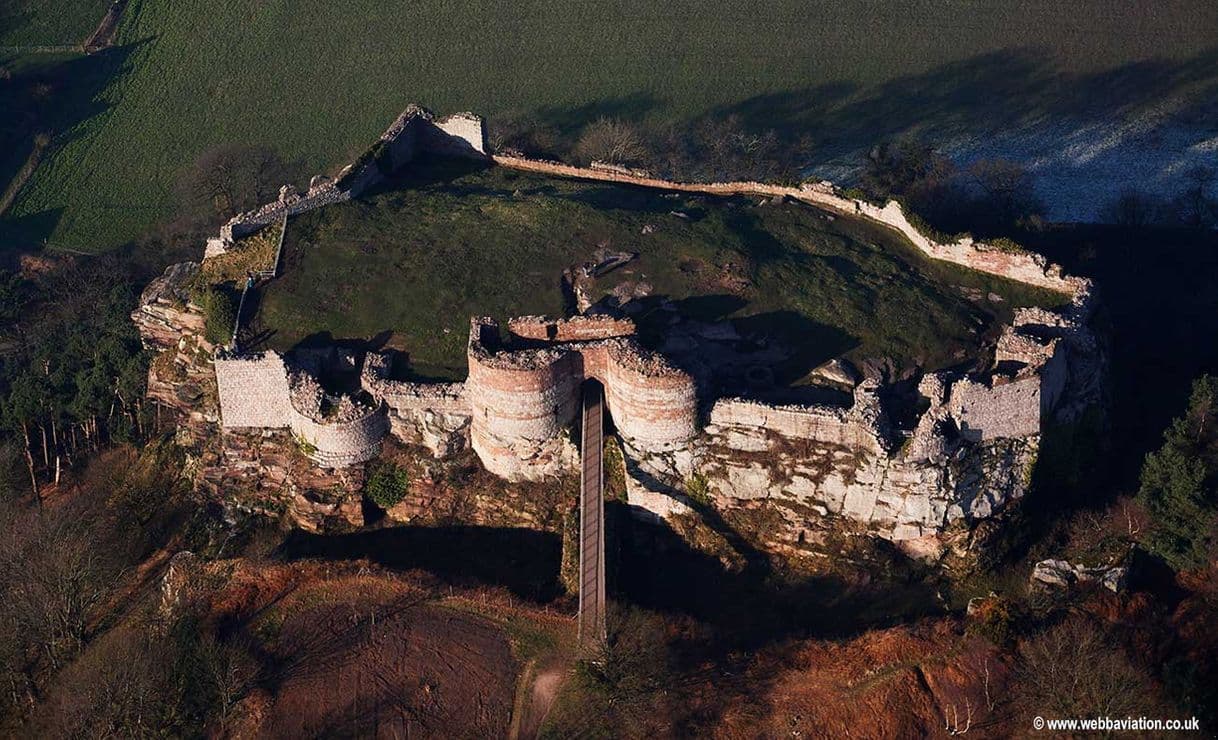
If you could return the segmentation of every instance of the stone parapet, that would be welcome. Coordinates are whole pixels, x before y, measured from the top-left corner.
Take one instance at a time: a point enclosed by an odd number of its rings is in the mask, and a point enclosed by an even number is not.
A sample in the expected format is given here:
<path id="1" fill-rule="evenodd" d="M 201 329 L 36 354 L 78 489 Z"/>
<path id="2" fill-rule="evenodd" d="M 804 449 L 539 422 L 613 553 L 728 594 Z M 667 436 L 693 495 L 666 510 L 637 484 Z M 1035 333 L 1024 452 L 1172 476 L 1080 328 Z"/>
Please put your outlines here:
<path id="1" fill-rule="evenodd" d="M 606 315 L 592 315 L 590 316 L 577 316 L 566 319 L 553 319 L 542 316 L 529 316 L 512 318 L 508 322 L 508 331 L 515 337 L 540 341 L 561 342 L 586 341 L 635 335 L 636 327 L 630 318 L 617 318 Z"/>

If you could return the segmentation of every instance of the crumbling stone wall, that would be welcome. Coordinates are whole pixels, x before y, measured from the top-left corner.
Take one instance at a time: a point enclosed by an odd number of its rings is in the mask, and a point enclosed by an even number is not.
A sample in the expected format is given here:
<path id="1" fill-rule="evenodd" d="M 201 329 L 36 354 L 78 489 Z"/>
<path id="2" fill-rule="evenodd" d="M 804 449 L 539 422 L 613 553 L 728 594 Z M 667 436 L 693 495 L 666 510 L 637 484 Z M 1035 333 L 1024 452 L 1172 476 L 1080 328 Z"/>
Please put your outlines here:
<path id="1" fill-rule="evenodd" d="M 233 217 L 221 227 L 219 236 L 208 240 L 205 250 L 205 257 L 223 253 L 234 241 L 291 216 L 356 197 L 415 159 L 420 150 L 451 156 L 485 157 L 486 152 L 483 119 L 470 113 L 465 113 L 439 118 L 420 106 L 410 104 L 393 122 L 370 149 L 355 162 L 343 168 L 336 179 L 322 174 L 313 177 L 306 193 L 299 193 L 293 185 L 284 185 L 277 200 Z"/>
<path id="2" fill-rule="evenodd" d="M 391 357 L 387 354 L 368 354 L 361 370 L 361 387 L 375 398 L 382 399 L 388 410 L 389 432 L 402 441 L 422 444 L 438 457 L 445 457 L 463 450 L 467 445 L 471 416 L 464 383 L 411 383 L 391 379 Z"/>
<path id="3" fill-rule="evenodd" d="M 619 168 L 580 167 L 554 162 L 497 154 L 492 157 L 497 164 L 515 169 L 564 177 L 614 182 L 663 190 L 720 195 L 755 194 L 796 199 L 840 213 L 870 219 L 899 232 L 928 257 L 1048 289 L 1073 295 L 1089 288 L 1089 281 L 1064 274 L 1059 266 L 1049 263 L 1040 254 L 996 247 L 965 238 L 949 244 L 939 243 L 919 232 L 908 220 L 898 202 L 890 201 L 883 206 L 842 196 L 830 183 L 806 183 L 796 187 L 750 181 L 711 183 L 687 183 L 664 180 L 626 171 Z"/>
<path id="4" fill-rule="evenodd" d="M 1033 376 L 1006 383 L 991 386 L 967 379 L 962 379 L 952 385 L 948 412 L 956 421 L 961 435 L 973 442 L 1004 437 L 1032 436 L 1040 433 L 1042 420 L 1041 390 L 1042 378 Z"/>
<path id="5" fill-rule="evenodd" d="M 226 429 L 288 429 L 301 444 L 304 452 L 322 467 L 341 467 L 366 461 L 377 454 L 388 425 L 385 409 L 380 406 L 370 409 L 353 405 L 342 407 L 330 418 L 321 413 L 322 388 L 304 373 L 290 374 L 282 356 L 275 352 L 238 355 L 220 354 L 215 359 L 215 371 L 221 414 L 221 426 Z"/>
<path id="6" fill-rule="evenodd" d="M 927 392 L 938 396 L 907 439 L 890 432 L 874 386 L 865 384 L 856 389 L 854 402 L 848 409 L 825 406 L 775 406 L 733 399 L 716 402 L 707 427 L 683 449 L 665 453 L 625 446 L 634 486 L 647 490 L 651 497 L 631 501 L 660 515 L 682 499 L 685 481 L 696 475 L 706 482 L 717 509 L 769 507 L 787 524 L 761 533 L 766 544 L 783 549 L 814 546 L 846 527 L 889 539 L 916 555 L 939 555 L 945 544 L 945 532 L 990 516 L 1025 494 L 1039 446 L 1039 429 L 992 429 L 984 439 L 972 439 L 959 433 L 958 420 L 950 403 L 951 379 L 940 373 L 926 381 Z M 1039 397 L 1020 397 L 1032 412 L 1039 414 Z"/>
<path id="7" fill-rule="evenodd" d="M 472 113 L 465 112 L 431 120 L 432 125 L 421 129 L 424 147 L 428 150 L 452 156 L 469 156 L 482 157 L 487 155 L 486 137 L 482 118 Z"/>
<path id="8" fill-rule="evenodd" d="M 633 320 L 626 318 L 617 318 L 606 315 L 591 315 L 589 316 L 577 316 L 566 319 L 554 319 L 542 316 L 527 316 L 508 319 L 508 329 L 511 335 L 521 338 L 540 341 L 561 342 L 584 341 L 634 335 L 636 330 Z"/>
<path id="9" fill-rule="evenodd" d="M 861 403 L 849 409 L 823 405 L 800 406 L 790 405 L 772 405 L 745 399 L 719 399 L 712 407 L 709 417 L 710 426 L 717 429 L 749 428 L 766 430 L 773 435 L 789 439 L 816 442 L 862 450 L 875 454 L 881 453 L 882 445 L 875 425 L 856 411 Z M 742 449 L 748 449 L 750 444 L 742 439 L 733 442 L 733 446 L 743 445 Z"/>

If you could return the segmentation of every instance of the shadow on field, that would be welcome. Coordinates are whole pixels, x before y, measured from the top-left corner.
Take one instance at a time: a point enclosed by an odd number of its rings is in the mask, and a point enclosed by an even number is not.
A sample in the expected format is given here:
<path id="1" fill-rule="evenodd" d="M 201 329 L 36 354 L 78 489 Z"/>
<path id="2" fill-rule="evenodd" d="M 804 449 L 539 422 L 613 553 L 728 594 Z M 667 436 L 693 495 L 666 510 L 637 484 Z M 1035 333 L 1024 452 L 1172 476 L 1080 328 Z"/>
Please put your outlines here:
<path id="1" fill-rule="evenodd" d="M 750 129 L 775 129 L 786 135 L 813 134 L 816 142 L 812 160 L 821 160 L 915 131 L 924 141 L 944 141 L 964 133 L 975 136 L 1050 123 L 1108 123 L 1096 136 L 1113 134 L 1111 125 L 1124 117 L 1155 111 L 1166 101 L 1186 93 L 1188 102 L 1171 108 L 1170 120 L 1193 124 L 1212 113 L 1218 86 L 1218 46 L 1184 60 L 1158 59 L 1131 63 L 1092 73 L 1069 74 L 1055 68 L 1047 50 L 1031 47 L 984 54 L 865 89 L 845 80 L 797 90 L 760 95 L 710 112 L 709 119 L 738 115 Z"/>
<path id="2" fill-rule="evenodd" d="M 653 295 L 631 301 L 639 306 L 633 315 L 642 345 L 662 352 L 673 364 L 694 376 L 709 396 L 771 397 L 778 392 L 795 403 L 797 395 L 792 388 L 814 368 L 859 346 L 861 340 L 842 329 L 819 322 L 797 311 L 780 310 L 737 316 L 750 304 L 746 299 L 730 294 L 711 294 L 673 300 L 663 295 Z"/>
<path id="3" fill-rule="evenodd" d="M 487 170 L 495 165 L 484 160 L 461 157 L 446 157 L 427 154 L 421 154 L 393 174 L 360 195 L 360 200 L 366 200 L 380 194 L 401 190 L 423 189 L 429 186 L 442 186 L 454 192 L 465 194 L 502 194 L 494 191 L 479 193 L 479 189 L 452 184 L 455 180 Z"/>
<path id="4" fill-rule="evenodd" d="M 647 92 L 636 92 L 631 94 L 589 102 L 572 108 L 547 107 L 537 111 L 538 118 L 552 125 L 564 136 L 573 136 L 587 123 L 603 117 L 633 120 L 638 120 L 662 106 L 662 101 Z"/>
<path id="5" fill-rule="evenodd" d="M 43 155 L 42 162 L 48 161 L 55 151 L 84 133 L 84 122 L 107 111 L 109 105 L 100 94 L 122 71 L 131 56 L 151 39 L 106 49 L 90 56 L 57 57 L 46 63 L 36 61 L 18 69 L 11 79 L 0 82 L 0 154 L 0 193 L 4 190 L 22 166 L 32 147 L 35 135 L 51 135 L 51 149 Z M 0 219 L 0 246 L 30 248 L 42 245 L 58 223 L 60 211 L 49 211 L 25 216 Z"/>
<path id="6" fill-rule="evenodd" d="M 468 526 L 422 527 L 404 526 L 343 535 L 319 535 L 295 530 L 282 544 L 276 555 L 288 560 L 310 558 L 333 559 L 368 559 L 381 565 L 400 570 L 423 569 L 455 585 L 491 584 L 505 587 L 519 597 L 539 602 L 550 601 L 562 593 L 558 579 L 562 544 L 558 535 L 530 529 Z"/>

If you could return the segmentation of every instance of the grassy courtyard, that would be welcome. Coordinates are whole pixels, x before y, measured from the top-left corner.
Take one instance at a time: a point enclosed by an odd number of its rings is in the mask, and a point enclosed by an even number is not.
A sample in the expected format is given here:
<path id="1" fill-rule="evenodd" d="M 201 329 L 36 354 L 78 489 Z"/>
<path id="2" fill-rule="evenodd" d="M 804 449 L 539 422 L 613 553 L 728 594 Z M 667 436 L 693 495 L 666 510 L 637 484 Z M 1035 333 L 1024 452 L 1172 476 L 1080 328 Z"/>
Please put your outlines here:
<path id="1" fill-rule="evenodd" d="M 594 283 L 594 301 L 619 288 L 646 290 L 637 319 L 650 339 L 657 339 L 667 318 L 658 305 L 667 298 L 685 315 L 704 321 L 732 320 L 743 335 L 767 336 L 816 350 L 807 365 L 844 353 L 856 358 L 890 357 L 902 364 L 942 367 L 960 362 L 1014 306 L 1061 301 L 1060 296 L 966 270 L 927 261 L 888 231 L 854 219 L 835 218 L 803 204 L 682 196 L 610 185 L 555 179 L 456 162 L 434 162 L 415 168 L 392 187 L 354 202 L 327 207 L 292 219 L 285 240 L 283 274 L 267 286 L 253 325 L 269 346 L 285 350 L 305 341 L 372 340 L 408 351 L 419 375 L 463 378 L 470 315 L 563 314 L 562 270 L 593 259 L 598 249 L 638 253 L 638 258 Z"/>
<path id="2" fill-rule="evenodd" d="M 70 78 L 89 77 L 70 97 L 74 114 L 53 122 L 54 144 L 0 227 L 0 243 L 99 252 L 124 244 L 175 213 L 174 184 L 203 151 L 225 144 L 268 145 L 307 174 L 339 167 L 361 151 L 408 102 L 418 101 L 438 111 L 474 110 L 492 118 L 524 112 L 569 138 L 598 115 L 681 125 L 703 117 L 740 116 L 748 127 L 808 137 L 813 161 L 911 129 L 933 137 L 965 128 L 983 135 L 1020 119 L 1073 116 L 1086 100 L 1110 113 L 1140 109 L 1214 72 L 1202 55 L 1212 47 L 1218 9 L 1209 3 L 943 2 L 881 3 L 864 0 L 820 4 L 780 0 L 756 7 L 734 2 L 534 2 L 520 3 L 287 0 L 131 1 L 124 12 L 114 48 L 88 59 Z M 0 45 L 78 43 L 100 17 L 105 3 L 4 0 L 0 6 Z"/>

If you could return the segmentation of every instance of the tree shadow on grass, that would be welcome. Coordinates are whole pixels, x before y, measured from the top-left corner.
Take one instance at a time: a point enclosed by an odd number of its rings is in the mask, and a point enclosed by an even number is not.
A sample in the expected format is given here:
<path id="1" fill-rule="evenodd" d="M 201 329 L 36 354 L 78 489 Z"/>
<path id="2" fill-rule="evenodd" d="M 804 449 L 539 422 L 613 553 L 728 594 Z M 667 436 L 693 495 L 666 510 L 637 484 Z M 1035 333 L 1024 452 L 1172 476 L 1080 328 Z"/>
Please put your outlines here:
<path id="1" fill-rule="evenodd" d="M 34 249 L 43 246 L 47 238 L 55 229 L 63 216 L 64 209 L 58 208 L 41 211 L 25 216 L 0 219 L 0 251 L 10 255 L 18 250 Z"/>
<path id="2" fill-rule="evenodd" d="M 786 135 L 814 134 L 817 140 L 813 159 L 826 159 L 915 131 L 924 140 L 943 141 L 962 134 L 977 136 L 1043 124 L 1047 121 L 1110 122 L 1151 110 L 1176 94 L 1218 83 L 1218 48 L 1211 48 L 1184 60 L 1160 59 L 1133 62 L 1095 72 L 1071 74 L 1055 68 L 1048 51 L 1032 46 L 981 54 L 866 88 L 844 81 L 757 96 L 713 110 L 707 117 L 739 116 L 750 129 L 775 129 Z M 1187 119 L 1209 104 L 1201 89 L 1191 103 L 1174 110 L 1172 118 Z"/>
<path id="3" fill-rule="evenodd" d="M 0 193 L 24 163 L 24 154 L 19 157 L 10 156 L 10 152 L 29 152 L 35 135 L 48 133 L 53 136 L 51 145 L 41 158 L 42 165 L 52 160 L 65 146 L 84 134 L 86 122 L 103 113 L 111 106 L 100 93 L 122 73 L 132 55 L 152 38 L 108 48 L 95 54 L 75 57 L 47 65 L 36 65 L 0 85 L 0 152 Z M 0 219 L 0 248 L 36 249 L 44 245 L 58 224 L 63 209 L 58 209 L 25 216 Z M 22 201 L 19 194 L 15 205 Z"/>

